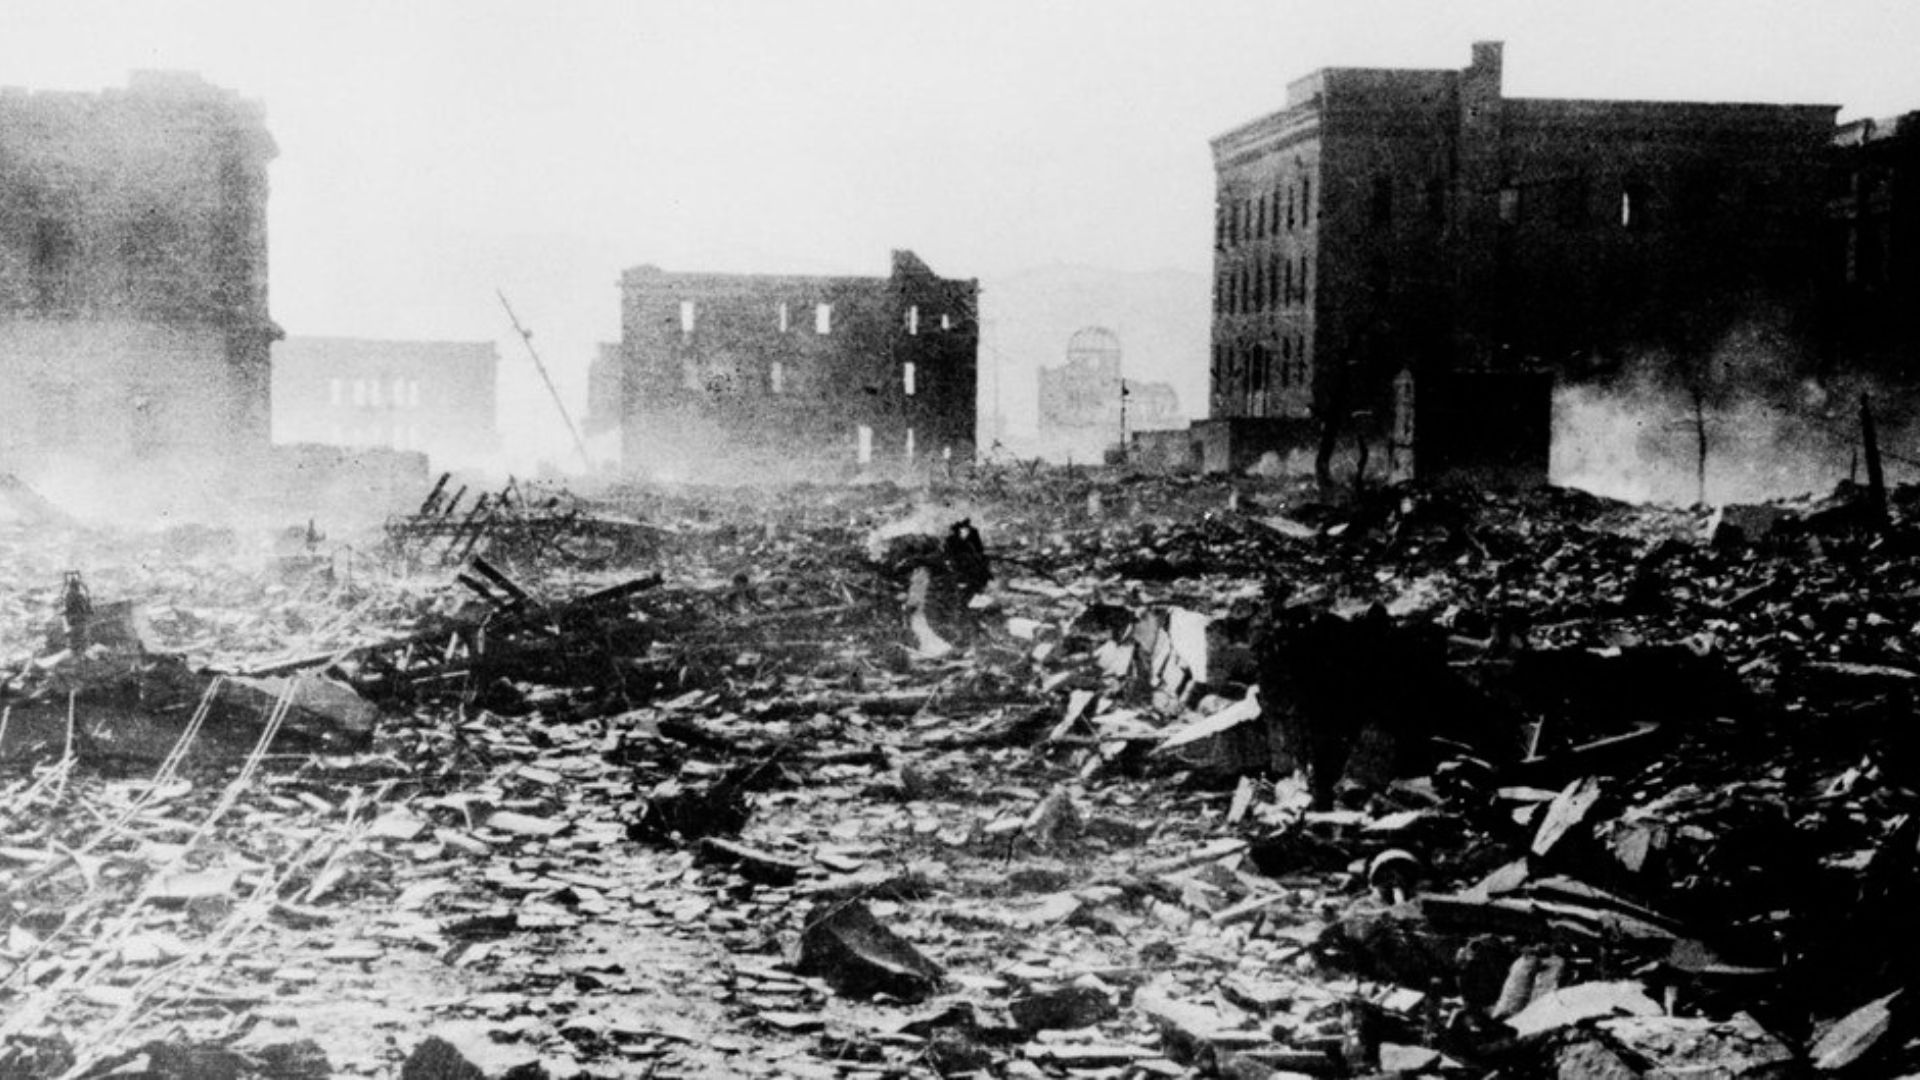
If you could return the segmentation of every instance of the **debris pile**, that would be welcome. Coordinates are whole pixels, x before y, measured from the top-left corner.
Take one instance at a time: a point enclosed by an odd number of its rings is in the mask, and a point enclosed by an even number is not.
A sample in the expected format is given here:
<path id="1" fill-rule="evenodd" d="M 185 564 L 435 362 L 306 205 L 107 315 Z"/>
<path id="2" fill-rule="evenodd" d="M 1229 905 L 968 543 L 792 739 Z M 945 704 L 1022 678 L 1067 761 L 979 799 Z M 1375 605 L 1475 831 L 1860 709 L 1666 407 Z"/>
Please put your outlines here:
<path id="1" fill-rule="evenodd" d="M 451 474 L 443 473 L 414 513 L 389 520 L 384 527 L 388 549 L 394 555 L 416 565 L 456 566 L 478 554 L 508 565 L 526 565 L 548 560 L 596 564 L 631 560 L 656 548 L 662 539 L 660 531 L 640 521 L 593 508 L 564 491 L 542 492 L 511 478 L 501 490 L 477 492 L 469 502 L 467 484 L 456 485 Z"/>
<path id="2" fill-rule="evenodd" d="M 0 1065 L 9 1075 L 858 1076 L 1892 1075 L 1920 1068 L 1911 992 L 1920 964 L 1904 926 L 1920 897 L 1920 769 L 1913 724 L 1920 575 L 1913 492 L 1893 492 L 1889 519 L 1854 512 L 1858 495 L 1723 515 L 1625 507 L 1567 491 L 1512 497 L 1387 488 L 1337 507 L 1281 482 L 991 474 L 942 497 L 888 487 L 631 493 L 612 508 L 502 497 L 456 516 L 444 480 L 384 556 L 372 544 L 290 583 L 274 560 L 237 575 L 207 543 L 156 572 L 144 546 L 94 537 L 70 580 L 25 538 L 0 539 L 1 573 L 22 585 L 0 619 L 13 664 L 0 740 L 0 885 L 7 893 Z M 644 521 L 648 544 L 588 558 L 569 545 L 598 519 Z M 107 754 L 143 722 L 157 751 Z"/>

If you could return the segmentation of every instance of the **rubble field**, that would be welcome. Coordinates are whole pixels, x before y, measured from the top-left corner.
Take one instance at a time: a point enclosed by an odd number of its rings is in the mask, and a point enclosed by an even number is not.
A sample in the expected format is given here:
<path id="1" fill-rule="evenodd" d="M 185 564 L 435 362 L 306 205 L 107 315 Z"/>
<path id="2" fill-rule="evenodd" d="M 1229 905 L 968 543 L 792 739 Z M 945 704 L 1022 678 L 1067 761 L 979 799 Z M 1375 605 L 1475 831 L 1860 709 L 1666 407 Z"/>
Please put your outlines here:
<path id="1" fill-rule="evenodd" d="M 190 525 L 140 535 L 83 528 L 12 486 L 0 522 L 0 1003 L 0 1077 L 304 1078 L 839 1077 L 1748 1077 L 1920 1075 L 1920 1022 L 1907 991 L 1920 975 L 1920 515 L 1920 492 L 1862 493 L 1715 511 L 1634 507 L 1554 488 L 1515 496 L 1395 486 L 1329 500 L 1290 482 L 993 468 L 948 485 L 618 490 L 589 499 L 517 485 L 467 501 L 441 483 L 416 513 L 350 536 L 317 521 L 270 538 Z"/>

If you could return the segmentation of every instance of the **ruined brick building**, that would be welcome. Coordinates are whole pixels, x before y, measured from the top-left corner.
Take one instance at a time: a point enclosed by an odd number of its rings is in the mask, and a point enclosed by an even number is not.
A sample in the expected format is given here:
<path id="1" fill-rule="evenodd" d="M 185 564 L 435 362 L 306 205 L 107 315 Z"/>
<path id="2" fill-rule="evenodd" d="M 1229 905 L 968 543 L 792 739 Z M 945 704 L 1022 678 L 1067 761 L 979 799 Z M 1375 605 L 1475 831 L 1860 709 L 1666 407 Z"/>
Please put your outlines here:
<path id="1" fill-rule="evenodd" d="M 888 278 L 676 273 L 645 265 L 623 273 L 619 408 L 623 467 L 636 474 L 705 476 L 810 475 L 825 477 L 867 467 L 892 471 L 971 459 L 976 424 L 977 282 L 938 277 L 911 252 L 895 251 Z"/>
<path id="2" fill-rule="evenodd" d="M 272 357 L 273 436 L 276 443 L 309 443 L 343 447 L 370 447 L 425 453 L 436 470 L 486 464 L 498 449 L 496 385 L 498 356 L 493 342 L 438 342 L 295 336 L 275 344 Z"/>
<path id="3" fill-rule="evenodd" d="M 1396 377 L 1405 371 L 1398 404 L 1423 403 L 1422 442 L 1442 460 L 1447 444 L 1500 424 L 1516 424 L 1544 476 L 1543 392 L 1500 393 L 1525 416 L 1490 415 L 1487 400 L 1459 390 L 1459 373 L 1594 369 L 1653 354 L 1691 363 L 1744 320 L 1764 319 L 1794 334 L 1813 310 L 1823 174 L 1838 107 L 1505 98 L 1500 44 L 1482 42 L 1465 70 L 1324 69 L 1289 84 L 1286 107 L 1213 139 L 1217 184 L 1209 418 L 1191 432 L 1192 451 L 1208 469 L 1239 468 L 1269 449 L 1301 446 L 1325 420 L 1381 434 L 1395 425 Z"/>
<path id="4" fill-rule="evenodd" d="M 277 153 L 258 106 L 189 74 L 138 73 L 126 88 L 91 94 L 0 90 L 0 372 L 8 391 L 0 397 L 0 468 L 28 473 L 66 467 L 123 477 L 169 468 L 200 471 L 267 450 L 269 344 L 279 334 L 268 313 L 266 228 L 267 164 Z"/>

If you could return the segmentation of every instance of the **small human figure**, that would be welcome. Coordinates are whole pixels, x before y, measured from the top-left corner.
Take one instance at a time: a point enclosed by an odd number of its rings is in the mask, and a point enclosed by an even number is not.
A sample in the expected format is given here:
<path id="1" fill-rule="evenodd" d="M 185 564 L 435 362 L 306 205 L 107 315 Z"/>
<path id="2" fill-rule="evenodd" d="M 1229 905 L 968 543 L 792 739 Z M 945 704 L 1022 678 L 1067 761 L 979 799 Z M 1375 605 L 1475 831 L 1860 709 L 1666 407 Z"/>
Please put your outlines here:
<path id="1" fill-rule="evenodd" d="M 69 649 L 76 657 L 84 655 L 89 642 L 89 625 L 93 611 L 90 593 L 78 571 L 67 571 L 64 578 L 62 606 L 63 618 Z"/>

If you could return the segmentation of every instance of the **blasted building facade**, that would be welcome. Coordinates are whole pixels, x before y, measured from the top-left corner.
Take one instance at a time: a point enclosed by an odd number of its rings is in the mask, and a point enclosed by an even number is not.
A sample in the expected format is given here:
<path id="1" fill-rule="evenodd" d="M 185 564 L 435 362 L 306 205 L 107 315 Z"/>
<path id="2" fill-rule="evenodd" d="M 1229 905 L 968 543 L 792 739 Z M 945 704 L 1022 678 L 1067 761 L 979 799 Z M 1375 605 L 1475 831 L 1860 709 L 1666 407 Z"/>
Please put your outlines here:
<path id="1" fill-rule="evenodd" d="M 1433 387 L 1455 372 L 1518 369 L 1588 371 L 1654 352 L 1685 359 L 1709 349 L 1741 320 L 1765 316 L 1783 333 L 1802 333 L 1813 311 L 1821 195 L 1837 106 L 1512 99 L 1502 95 L 1502 45 L 1480 42 L 1465 70 L 1324 69 L 1289 84 L 1286 107 L 1213 139 L 1217 184 L 1209 417 L 1195 431 L 1193 445 L 1212 468 L 1239 468 L 1265 450 L 1310 439 L 1309 425 L 1335 417 L 1383 433 L 1395 424 L 1395 380 L 1402 371 Z"/>
<path id="2" fill-rule="evenodd" d="M 1093 326 L 1076 331 L 1067 342 L 1065 363 L 1037 369 L 1038 442 L 1044 455 L 1069 460 L 1098 461 L 1133 432 L 1180 427 L 1178 396 L 1171 384 L 1124 378 L 1122 363 L 1122 346 L 1119 336 L 1107 327 Z"/>
<path id="3" fill-rule="evenodd" d="M 498 353 L 493 342 L 400 341 L 352 338 L 295 336 L 277 343 L 272 350 L 273 435 L 275 443 L 308 443 L 351 448 L 371 447 L 425 453 L 436 469 L 474 466 L 487 462 L 500 447 L 496 420 Z"/>
<path id="4" fill-rule="evenodd" d="M 752 475 L 770 470 L 824 477 L 866 469 L 896 471 L 971 460 L 974 445 L 978 351 L 977 281 L 941 278 L 909 251 L 894 251 L 888 277 L 833 277 L 676 273 L 645 265 L 623 273 L 618 388 L 622 467 L 633 474 Z"/>
<path id="5" fill-rule="evenodd" d="M 170 466 L 199 470 L 266 450 L 269 438 L 269 345 L 279 334 L 267 311 L 267 165 L 277 153 L 257 105 L 185 73 L 136 73 L 127 88 L 94 93 L 0 91 L 0 373 L 9 391 L 0 397 L 0 456 L 6 469 L 31 472 L 45 466 L 77 466 L 115 475 Z"/>

